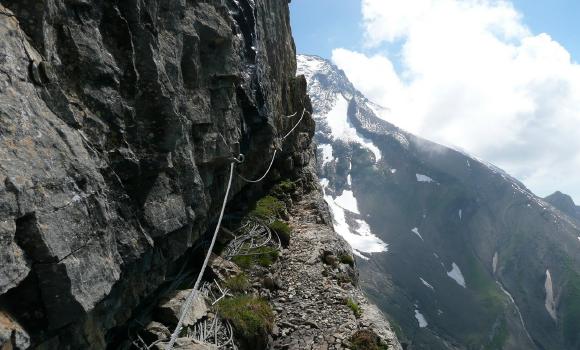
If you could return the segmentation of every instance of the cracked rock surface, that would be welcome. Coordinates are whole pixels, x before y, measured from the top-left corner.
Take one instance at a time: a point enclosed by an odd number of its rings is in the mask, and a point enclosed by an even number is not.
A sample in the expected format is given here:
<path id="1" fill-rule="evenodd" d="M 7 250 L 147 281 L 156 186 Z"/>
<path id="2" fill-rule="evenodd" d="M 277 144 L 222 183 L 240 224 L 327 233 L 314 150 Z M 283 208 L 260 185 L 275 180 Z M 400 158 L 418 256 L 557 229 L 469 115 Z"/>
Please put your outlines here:
<path id="1" fill-rule="evenodd" d="M 0 209 L 0 311 L 15 318 L 33 347 L 53 349 L 94 349 L 115 348 L 127 340 L 126 323 L 162 296 L 163 287 L 183 267 L 183 257 L 202 253 L 194 249 L 215 219 L 224 194 L 231 155 L 246 154 L 246 161 L 236 169 L 251 179 L 268 167 L 274 147 L 281 147 L 272 174 L 300 175 L 312 156 L 310 144 L 315 125 L 308 112 L 293 134 L 282 143 L 278 139 L 297 123 L 301 111 L 310 109 L 304 77 L 296 77 L 295 49 L 290 31 L 287 1 L 156 0 L 98 1 L 31 0 L 4 0 L 0 1 Z M 248 189 L 236 176 L 231 197 L 245 191 L 261 191 L 259 186 Z M 22 343 L 9 340 L 15 348 L 23 348 Z"/>

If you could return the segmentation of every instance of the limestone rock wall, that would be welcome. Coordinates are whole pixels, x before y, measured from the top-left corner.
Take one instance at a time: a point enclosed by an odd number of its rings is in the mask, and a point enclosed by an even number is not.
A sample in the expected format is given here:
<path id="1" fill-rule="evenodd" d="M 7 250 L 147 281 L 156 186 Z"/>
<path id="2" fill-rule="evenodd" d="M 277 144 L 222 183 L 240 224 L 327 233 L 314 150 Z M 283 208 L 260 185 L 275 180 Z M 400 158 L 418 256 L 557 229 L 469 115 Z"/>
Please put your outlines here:
<path id="1" fill-rule="evenodd" d="M 286 0 L 1 0 L 0 5 L 0 203 L 0 317 L 8 319 L 23 348 L 27 342 L 40 348 L 107 348 L 140 306 L 183 266 L 177 263 L 211 226 L 223 199 L 231 154 L 244 153 L 247 161 L 236 169 L 247 177 L 256 177 L 267 167 L 274 147 L 282 148 L 271 175 L 302 176 L 312 156 L 310 144 L 314 129 L 304 78 L 295 76 L 296 65 Z M 304 108 L 308 112 L 294 133 L 281 144 L 277 136 L 285 134 L 298 120 Z M 237 176 L 234 180 L 234 195 L 249 189 Z M 293 118 L 283 117 L 298 112 Z"/>

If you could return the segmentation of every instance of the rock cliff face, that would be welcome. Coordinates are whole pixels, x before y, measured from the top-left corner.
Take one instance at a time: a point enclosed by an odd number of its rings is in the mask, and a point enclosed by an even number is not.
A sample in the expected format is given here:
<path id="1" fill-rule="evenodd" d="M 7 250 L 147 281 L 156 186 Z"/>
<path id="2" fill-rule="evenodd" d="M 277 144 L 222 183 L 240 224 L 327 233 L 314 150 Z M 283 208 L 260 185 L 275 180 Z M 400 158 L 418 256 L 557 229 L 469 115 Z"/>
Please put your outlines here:
<path id="1" fill-rule="evenodd" d="M 115 348 L 127 334 L 126 324 L 153 299 L 164 292 L 186 264 L 194 269 L 203 252 L 199 248 L 222 202 L 232 154 L 245 153 L 246 161 L 235 170 L 252 179 L 267 168 L 274 147 L 281 148 L 270 176 L 301 177 L 311 157 L 310 140 L 314 131 L 304 77 L 296 77 L 295 50 L 290 30 L 287 1 L 273 0 L 196 0 L 130 0 L 124 1 L 2 0 L 0 9 L 0 205 L 0 336 L 25 349 L 29 344 L 42 348 Z M 247 187 L 235 176 L 233 193 L 248 196 L 261 193 L 260 186 Z M 282 143 L 278 139 L 297 123 L 304 108 L 308 112 L 292 135 Z M 293 118 L 282 117 L 298 112 Z"/>

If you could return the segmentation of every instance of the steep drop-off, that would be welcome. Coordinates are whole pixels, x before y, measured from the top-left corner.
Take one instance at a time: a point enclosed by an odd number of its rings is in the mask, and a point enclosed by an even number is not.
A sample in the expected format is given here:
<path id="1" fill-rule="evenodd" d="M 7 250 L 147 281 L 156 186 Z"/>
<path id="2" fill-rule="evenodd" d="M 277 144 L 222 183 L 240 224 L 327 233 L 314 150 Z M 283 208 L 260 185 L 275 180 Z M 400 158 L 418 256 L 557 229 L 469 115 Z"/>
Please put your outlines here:
<path id="1" fill-rule="evenodd" d="M 186 266 L 194 271 L 204 253 L 200 248 L 222 202 L 231 158 L 241 152 L 247 160 L 235 170 L 250 179 L 262 173 L 269 164 L 274 147 L 281 148 L 269 178 L 301 176 L 312 155 L 310 142 L 314 129 L 304 78 L 296 76 L 295 50 L 290 30 L 288 2 L 275 0 L 240 1 L 131 0 L 125 1 L 1 0 L 0 11 L 0 210 L 0 336 L 22 349 L 30 345 L 49 349 L 114 348 L 127 340 L 127 323 L 167 290 Z M 261 195 L 261 185 L 248 188 L 236 175 L 232 192 L 248 197 Z M 279 138 L 297 123 L 304 108 L 307 114 L 292 135 L 281 143 Z"/>

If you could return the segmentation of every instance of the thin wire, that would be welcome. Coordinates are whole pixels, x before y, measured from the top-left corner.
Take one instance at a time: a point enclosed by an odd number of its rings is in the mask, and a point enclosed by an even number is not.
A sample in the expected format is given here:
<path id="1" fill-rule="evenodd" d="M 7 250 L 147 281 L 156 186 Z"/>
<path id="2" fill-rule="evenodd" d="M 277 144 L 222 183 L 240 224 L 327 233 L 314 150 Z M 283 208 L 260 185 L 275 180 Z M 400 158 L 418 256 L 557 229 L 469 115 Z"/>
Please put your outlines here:
<path id="1" fill-rule="evenodd" d="M 277 153 L 277 149 L 275 149 L 270 163 L 265 173 L 259 178 L 255 180 L 251 180 L 246 178 L 240 174 L 238 174 L 240 178 L 246 182 L 251 183 L 257 183 L 262 181 L 268 174 L 273 164 Z"/>
<path id="2" fill-rule="evenodd" d="M 195 296 L 196 296 L 198 290 L 214 246 L 215 244 L 224 214 L 233 178 L 235 163 L 242 163 L 244 159 L 243 155 L 240 154 L 239 159 L 234 158 L 230 166 L 230 175 L 225 195 L 220 214 L 212 239 L 210 246 L 206 255 L 205 259 L 194 286 L 181 310 L 181 314 L 178 322 L 169 342 L 166 347 L 166 350 L 172 350 L 183 324 L 183 323 L 189 312 Z M 250 180 L 238 174 L 242 180 L 252 183 L 256 183 L 262 181 L 267 176 L 271 169 L 275 159 L 278 150 L 275 149 L 270 163 L 265 173 L 258 180 Z M 300 118 L 294 126 L 285 136 L 281 138 L 282 141 L 286 139 L 297 127 L 301 122 L 307 109 L 304 109 Z M 297 112 L 292 115 L 287 117 L 289 118 L 295 116 Z"/>
<path id="3" fill-rule="evenodd" d="M 295 112 L 295 113 L 291 115 L 285 116 L 285 118 L 291 118 L 297 115 L 298 112 Z"/>
<path id="4" fill-rule="evenodd" d="M 275 148 L 272 158 L 266 171 L 265 172 L 262 176 L 255 180 L 251 180 L 247 178 L 240 174 L 237 175 L 244 181 L 250 183 L 258 183 L 264 180 L 269 173 L 273 165 L 278 150 L 276 149 Z M 303 119 L 306 111 L 306 109 L 304 108 L 301 116 L 297 123 L 293 126 L 291 130 L 283 137 L 280 139 L 283 141 L 296 129 Z M 285 116 L 289 118 L 294 116 L 297 115 L 297 112 L 290 116 Z"/>
<path id="5" fill-rule="evenodd" d="M 296 128 L 300 123 L 305 115 L 306 109 L 304 108 L 301 116 L 299 120 L 294 126 L 282 139 L 283 140 L 285 140 Z"/>
<path id="6" fill-rule="evenodd" d="M 230 165 L 230 175 L 221 210 L 211 243 L 193 289 L 181 309 L 181 315 L 177 325 L 165 350 L 172 350 L 183 324 L 183 323 L 189 312 L 193 301 L 208 263 L 219 231 L 227 203 L 227 201 L 231 187 L 235 165 L 233 161 Z"/>

